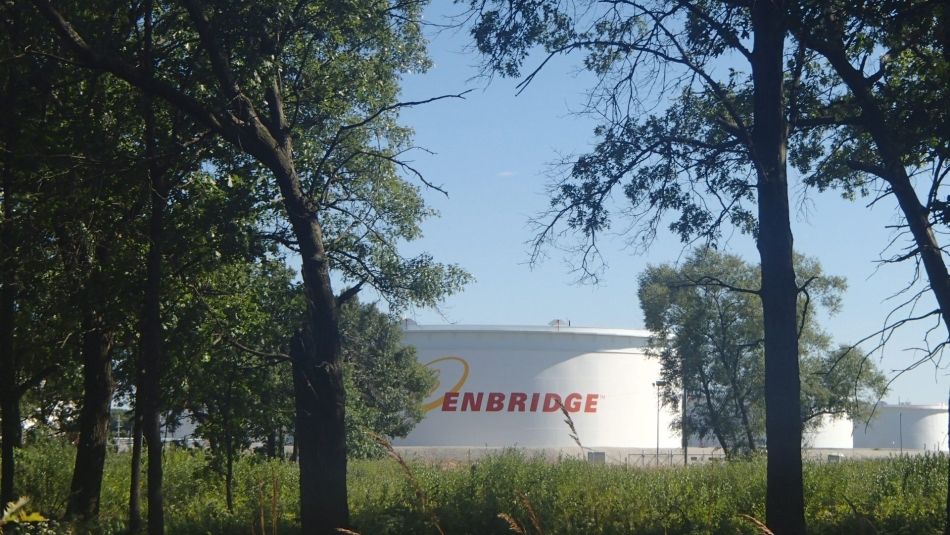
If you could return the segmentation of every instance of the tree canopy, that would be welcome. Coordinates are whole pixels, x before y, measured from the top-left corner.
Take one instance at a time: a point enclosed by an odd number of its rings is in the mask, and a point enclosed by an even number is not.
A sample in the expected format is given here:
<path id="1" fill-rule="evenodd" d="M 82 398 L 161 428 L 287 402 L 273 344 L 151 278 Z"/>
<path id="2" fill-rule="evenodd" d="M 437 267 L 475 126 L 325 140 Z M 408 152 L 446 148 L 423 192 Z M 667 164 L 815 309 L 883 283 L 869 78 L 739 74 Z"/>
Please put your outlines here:
<path id="1" fill-rule="evenodd" d="M 767 523 L 776 533 L 805 533 L 801 451 L 800 384 L 795 308 L 798 291 L 793 264 L 793 240 L 789 210 L 787 160 L 790 129 L 798 110 L 798 88 L 805 60 L 799 54 L 786 61 L 786 37 L 791 14 L 788 2 L 658 2 L 564 3 L 556 1 L 472 1 L 473 36 L 489 71 L 515 77 L 535 46 L 547 56 L 522 81 L 523 88 L 553 56 L 580 54 L 583 67 L 597 78 L 588 93 L 587 110 L 599 119 L 594 150 L 566 161 L 566 176 L 554 185 L 550 212 L 542 215 L 534 249 L 573 235 L 582 273 L 595 275 L 599 257 L 597 236 L 612 224 L 610 201 L 619 189 L 627 202 L 620 205 L 624 229 L 649 243 L 662 223 L 672 220 L 671 229 L 685 238 L 714 242 L 726 224 L 754 234 L 761 261 L 761 292 L 764 324 L 766 423 L 768 430 Z M 709 103 L 701 108 L 682 106 L 680 101 Z M 718 64 L 735 61 L 737 68 L 717 69 Z"/>
<path id="2" fill-rule="evenodd" d="M 678 266 L 668 264 L 650 267 L 640 275 L 638 295 L 647 326 L 655 333 L 649 353 L 660 361 L 663 380 L 662 394 L 667 403 L 678 404 L 685 390 L 688 401 L 685 422 L 681 416 L 674 424 L 681 432 L 703 439 L 712 436 L 729 457 L 754 452 L 764 444 L 765 432 L 763 327 L 761 306 L 757 295 L 758 269 L 740 258 L 707 248 L 696 249 Z M 823 274 L 816 260 L 796 255 L 796 273 L 808 291 L 799 298 L 800 365 L 802 372 L 802 424 L 807 428 L 819 425 L 824 414 L 835 418 L 846 416 L 858 421 L 869 415 L 869 409 L 884 393 L 885 378 L 859 349 L 846 346 L 835 346 L 831 338 L 819 325 L 819 306 L 828 314 L 836 311 L 844 285 L 843 279 Z"/>
<path id="3" fill-rule="evenodd" d="M 73 343 L 82 364 L 80 446 L 70 510 L 78 518 L 95 517 L 107 434 L 108 404 L 116 387 L 135 396 L 136 421 L 148 444 L 149 532 L 163 532 L 158 412 L 182 404 L 175 397 L 188 389 L 176 382 L 189 366 L 212 365 L 193 358 L 208 341 L 194 335 L 175 340 L 174 334 L 203 332 L 214 315 L 195 312 L 196 306 L 222 296 L 201 295 L 203 285 L 234 269 L 234 285 L 261 266 L 300 255 L 299 311 L 278 328 L 261 335 L 260 314 L 249 302 L 216 305 L 218 315 L 243 307 L 227 335 L 242 344 L 282 345 L 293 369 L 283 373 L 292 389 L 301 471 L 301 521 L 306 531 L 330 532 L 347 525 L 344 367 L 339 308 L 364 288 L 373 287 L 395 311 L 410 304 L 431 305 L 460 288 L 470 277 L 457 266 L 438 263 L 430 254 L 402 255 L 399 244 L 421 237 L 419 221 L 434 214 L 422 200 L 420 189 L 433 186 L 405 160 L 413 147 L 410 130 L 397 122 L 400 109 L 423 102 L 397 102 L 400 75 L 427 68 L 419 3 L 148 1 L 122 4 L 36 1 L 3 5 L 4 90 L 13 103 L 31 92 L 42 94 L 41 105 L 16 107 L 16 120 L 4 134 L 3 250 L 40 251 L 39 258 L 62 258 L 65 268 L 56 273 L 66 302 L 76 304 L 76 318 L 59 335 Z M 27 272 L 4 255 L 2 309 L 15 323 L 28 295 L 11 292 Z M 13 234 L 14 216 L 28 202 L 52 222 L 44 232 Z M 11 361 L 24 333 L 3 331 L 0 364 L 26 370 L 30 364 Z M 20 396 L 3 395 L 4 437 L 18 432 Z M 3 494 L 12 493 L 12 441 L 4 439 Z M 239 367 L 250 357 L 228 350 L 223 357 Z M 240 341 L 241 328 L 260 339 Z M 136 508 L 130 504 L 130 524 L 135 526 Z M 4 392 L 25 392 L 26 383 Z M 36 138 L 29 147 L 17 141 Z"/>

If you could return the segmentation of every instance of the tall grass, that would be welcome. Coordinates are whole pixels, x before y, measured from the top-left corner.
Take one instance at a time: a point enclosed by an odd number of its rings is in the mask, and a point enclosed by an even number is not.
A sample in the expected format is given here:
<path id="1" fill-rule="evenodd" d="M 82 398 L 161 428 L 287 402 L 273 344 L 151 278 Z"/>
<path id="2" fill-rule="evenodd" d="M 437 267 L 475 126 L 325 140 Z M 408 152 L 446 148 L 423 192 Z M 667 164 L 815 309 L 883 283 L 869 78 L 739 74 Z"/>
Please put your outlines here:
<path id="1" fill-rule="evenodd" d="M 532 535 L 591 534 L 762 533 L 752 519 L 764 519 L 764 459 L 663 470 L 594 465 L 572 459 L 552 463 L 514 451 L 466 465 L 450 467 L 411 462 L 404 466 L 392 459 L 351 461 L 349 476 L 350 501 L 354 530 L 364 535 L 409 534 L 437 534 L 440 526 L 447 535 L 484 534 L 511 534 L 513 525 Z M 817 534 L 860 533 L 928 534 L 942 532 L 947 475 L 947 456 L 927 456 L 806 465 L 805 479 L 808 531 Z M 204 452 L 169 448 L 165 453 L 165 501 L 168 532 L 179 534 L 253 534 L 296 533 L 298 472 L 293 464 L 283 461 L 269 461 L 248 454 L 236 462 L 235 512 L 227 513 L 223 476 L 209 469 Z M 19 451 L 19 492 L 32 498 L 31 506 L 50 517 L 60 516 L 64 510 L 72 466 L 73 448 L 60 443 L 48 442 Z M 124 527 L 129 479 L 129 460 L 126 454 L 111 454 L 107 460 L 99 533 L 120 533 Z"/>
<path id="2" fill-rule="evenodd" d="M 239 457 L 235 467 L 235 513 L 227 513 L 224 475 L 210 469 L 206 452 L 169 447 L 164 452 L 164 494 L 166 529 L 168 533 L 203 534 L 294 533 L 298 530 L 296 525 L 299 475 L 295 465 L 285 461 L 268 460 L 252 455 Z M 45 442 L 18 451 L 17 466 L 17 493 L 32 497 L 32 506 L 52 518 L 60 517 L 65 512 L 75 448 L 59 442 Z M 98 533 L 123 533 L 125 526 L 129 490 L 130 458 L 128 454 L 109 454 L 107 458 L 101 497 L 100 522 L 94 531 Z"/>

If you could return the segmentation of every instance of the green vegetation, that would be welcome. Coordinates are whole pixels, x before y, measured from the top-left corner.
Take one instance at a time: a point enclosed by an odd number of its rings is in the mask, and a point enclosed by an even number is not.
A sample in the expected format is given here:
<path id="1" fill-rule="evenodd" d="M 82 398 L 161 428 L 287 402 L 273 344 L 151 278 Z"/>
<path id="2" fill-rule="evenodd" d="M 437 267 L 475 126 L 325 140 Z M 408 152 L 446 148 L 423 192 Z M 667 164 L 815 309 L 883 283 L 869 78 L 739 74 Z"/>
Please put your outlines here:
<path id="1" fill-rule="evenodd" d="M 802 438 L 802 376 L 812 371 L 801 365 L 796 305 L 804 290 L 795 267 L 790 192 L 800 185 L 841 189 L 846 197 L 873 194 L 873 204 L 890 197 L 900 208 L 899 235 L 885 247 L 897 249 L 885 262 L 914 262 L 913 276 L 878 335 L 885 342 L 898 327 L 914 321 L 939 319 L 950 334 L 950 278 L 940 238 L 949 219 L 944 214 L 950 146 L 946 129 L 949 48 L 946 4 L 923 1 L 877 2 L 812 1 L 764 2 L 715 1 L 565 2 L 558 0 L 468 0 L 471 33 L 486 72 L 520 79 L 518 90 L 524 90 L 546 66 L 566 61 L 587 75 L 590 84 L 578 108 L 596 122 L 589 151 L 559 159 L 560 171 L 549 186 L 550 205 L 534 219 L 533 259 L 542 258 L 548 245 L 568 252 L 579 275 L 596 280 L 605 263 L 600 253 L 601 236 L 619 232 L 633 244 L 649 246 L 664 226 L 687 243 L 725 244 L 735 231 L 753 236 L 761 260 L 760 301 L 764 325 L 764 393 L 768 435 L 768 527 L 780 535 L 805 535 L 804 485 L 799 444 Z M 937 325 L 927 335 L 911 367 L 934 359 L 948 344 Z M 917 300 L 928 290 L 940 306 L 921 311 Z M 927 288 L 918 292 L 914 284 L 926 273 Z M 790 164 L 802 175 L 788 174 Z"/>
<path id="2" fill-rule="evenodd" d="M 650 355 L 660 361 L 664 382 L 661 391 L 666 403 L 676 408 L 684 391 L 690 401 L 685 423 L 688 434 L 702 438 L 713 437 L 728 457 L 754 452 L 765 439 L 765 392 L 762 386 L 765 370 L 764 321 L 759 299 L 760 269 L 738 257 L 708 248 L 696 248 L 681 265 L 667 264 L 651 266 L 640 275 L 638 297 L 647 328 L 653 332 Z M 804 428 L 818 428 L 823 416 L 838 417 L 846 414 L 856 421 L 870 416 L 870 408 L 886 391 L 886 378 L 859 349 L 846 346 L 834 347 L 831 336 L 821 328 L 816 311 L 837 312 L 845 279 L 824 274 L 817 260 L 795 254 L 796 285 L 806 289 L 798 297 L 799 365 L 801 372 L 801 417 Z M 677 418 L 673 425 L 682 432 L 684 428 L 683 418 Z"/>
<path id="3" fill-rule="evenodd" d="M 596 465 L 567 459 L 553 464 L 512 452 L 460 466 L 440 466 L 411 462 L 412 481 L 398 463 L 390 459 L 352 461 L 349 467 L 349 497 L 355 531 L 364 534 L 438 533 L 432 522 L 437 521 L 446 534 L 510 534 L 508 523 L 497 515 L 504 513 L 533 534 L 532 515 L 546 534 L 758 533 L 756 526 L 742 515 L 762 519 L 765 511 L 764 459 L 658 470 Z M 938 533 L 943 527 L 941 484 L 947 480 L 945 455 L 805 464 L 806 516 L 810 533 Z M 165 451 L 165 507 L 169 533 L 273 533 L 297 533 L 298 471 L 293 463 L 250 455 L 240 456 L 235 463 L 235 500 L 233 512 L 227 512 L 223 475 L 209 469 L 205 452 L 172 448 Z M 58 442 L 49 442 L 18 450 L 18 475 L 22 492 L 32 497 L 31 507 L 53 518 L 64 512 L 72 466 L 72 446 Z M 129 461 L 127 454 L 112 454 L 107 458 L 98 533 L 117 533 L 124 529 Z"/>
<path id="4" fill-rule="evenodd" d="M 519 515 L 529 511 L 532 532 L 542 532 L 542 519 L 564 532 L 736 529 L 736 508 L 725 506 L 722 518 L 706 511 L 723 478 L 715 475 L 693 502 L 688 486 L 665 473 L 629 490 L 627 483 L 645 475 L 566 464 L 553 467 L 503 457 L 471 472 L 419 469 L 421 489 L 381 474 L 354 475 L 356 487 L 371 482 L 396 489 L 366 506 L 347 497 L 347 458 L 378 453 L 368 435 L 401 436 L 421 417 L 418 402 L 433 380 L 402 347 L 391 319 L 355 301 L 360 290 L 371 290 L 392 317 L 410 306 L 434 306 L 472 279 L 462 268 L 401 247 L 422 237 L 422 221 L 436 213 L 425 204 L 424 188 L 441 193 L 412 164 L 412 128 L 399 119 L 404 109 L 461 94 L 399 102 L 403 77 L 427 70 L 424 1 L 231 0 L 123 1 L 31 0 L 0 5 L 0 262 L 0 505 L 30 492 L 53 514 L 109 529 L 123 525 L 128 475 L 128 532 L 149 531 L 245 531 L 254 517 L 261 533 L 297 521 L 306 533 L 330 534 L 350 524 L 350 500 L 367 530 L 409 532 L 441 515 L 450 531 L 483 532 L 520 526 Z M 761 258 L 758 300 L 723 295 L 674 298 L 669 304 L 733 303 L 750 326 L 763 317 L 763 333 L 716 348 L 743 349 L 747 395 L 735 376 L 709 414 L 738 399 L 747 447 L 733 441 L 732 450 L 752 450 L 768 420 L 768 523 L 780 535 L 805 533 L 800 443 L 802 418 L 838 410 L 846 402 L 840 388 L 864 362 L 821 345 L 821 336 L 809 336 L 806 304 L 822 290 L 794 260 L 787 167 L 797 168 L 804 186 L 896 198 L 911 243 L 888 262 L 917 261 L 940 307 L 919 311 L 917 292 L 896 307 L 879 334 L 882 342 L 905 322 L 938 317 L 950 330 L 950 279 L 939 238 L 950 221 L 946 187 L 950 149 L 946 130 L 948 74 L 947 11 L 940 2 L 729 2 L 719 1 L 574 3 L 551 0 L 456 0 L 472 10 L 455 20 L 471 31 L 487 73 L 516 76 L 544 50 L 549 56 L 579 56 L 594 83 L 582 108 L 598 117 L 590 152 L 566 159 L 533 251 L 576 233 L 582 275 L 597 277 L 597 236 L 621 218 L 632 242 L 648 244 L 665 224 L 684 240 L 714 242 L 736 230 L 754 235 Z M 186 411 L 195 417 L 210 453 L 172 453 L 164 473 L 160 418 Z M 133 457 L 107 457 L 110 417 L 115 401 L 132 406 Z M 25 427 L 69 439 L 76 447 L 55 445 L 18 453 Z M 295 435 L 299 489 L 280 455 L 287 435 Z M 757 474 L 734 487 L 761 495 L 761 464 L 725 468 Z M 550 496 L 517 483 L 523 471 L 553 482 Z M 923 361 L 936 359 L 948 341 L 924 339 Z M 271 461 L 254 461 L 239 454 L 259 439 Z M 852 515 L 858 530 L 864 510 L 848 502 L 829 522 Z M 218 477 L 226 480 L 226 507 L 215 501 Z M 585 488 L 561 495 L 561 481 L 584 481 Z M 614 486 L 606 498 L 592 494 L 593 482 Z M 479 484 L 482 467 L 507 463 L 499 469 Z M 149 516 L 141 515 L 143 464 Z M 919 511 L 920 500 L 899 503 L 896 510 Z M 677 495 L 674 505 L 638 501 Z M 686 317 L 688 327 L 708 325 L 707 318 Z M 298 492 L 296 507 L 285 507 L 286 492 Z M 685 360 L 683 387 L 693 393 Z M 901 516 L 907 531 L 923 527 Z M 888 527 L 886 513 L 869 524 Z"/>

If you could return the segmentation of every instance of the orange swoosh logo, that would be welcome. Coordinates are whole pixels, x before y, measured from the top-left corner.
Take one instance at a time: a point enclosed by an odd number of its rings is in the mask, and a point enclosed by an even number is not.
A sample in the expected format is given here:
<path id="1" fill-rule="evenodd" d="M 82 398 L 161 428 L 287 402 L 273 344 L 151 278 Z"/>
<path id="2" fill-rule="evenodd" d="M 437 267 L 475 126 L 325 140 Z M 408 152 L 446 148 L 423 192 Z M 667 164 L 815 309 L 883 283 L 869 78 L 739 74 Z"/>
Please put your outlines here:
<path id="1" fill-rule="evenodd" d="M 423 410 L 427 413 L 441 406 L 445 393 L 457 393 L 465 383 L 469 375 L 470 367 L 466 360 L 456 356 L 444 356 L 436 359 L 425 364 L 424 367 L 431 368 L 436 364 L 441 362 L 450 361 L 459 362 L 462 366 L 462 374 L 459 380 L 449 389 L 432 401 L 427 403 L 423 404 Z M 442 382 L 437 382 L 435 386 L 429 393 L 430 395 L 438 391 Z"/>

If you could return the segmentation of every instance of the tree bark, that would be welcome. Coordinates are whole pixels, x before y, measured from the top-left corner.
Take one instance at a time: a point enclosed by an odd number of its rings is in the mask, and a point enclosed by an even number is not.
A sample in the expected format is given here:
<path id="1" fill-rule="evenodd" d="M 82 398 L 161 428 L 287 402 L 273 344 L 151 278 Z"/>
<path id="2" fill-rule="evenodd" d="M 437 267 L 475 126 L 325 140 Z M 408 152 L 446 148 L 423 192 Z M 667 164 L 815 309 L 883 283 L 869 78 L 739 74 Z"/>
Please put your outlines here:
<path id="1" fill-rule="evenodd" d="M 0 402 L 2 432 L 2 463 L 0 467 L 2 471 L 2 491 L 0 491 L 0 510 L 9 502 L 16 500 L 16 495 L 14 475 L 15 461 L 15 448 L 19 446 L 21 428 L 20 401 L 19 392 L 15 389 L 7 391 L 8 385 L 4 380 L 4 394 Z"/>
<path id="2" fill-rule="evenodd" d="M 113 388 L 110 339 L 106 332 L 102 316 L 94 310 L 87 310 L 82 321 L 82 352 L 84 393 L 80 415 L 80 432 L 75 464 L 65 518 L 87 520 L 98 516 L 100 495 L 107 444 Z"/>
<path id="3" fill-rule="evenodd" d="M 142 418 L 142 437 L 145 443 L 146 456 L 148 460 L 148 467 L 146 471 L 147 482 L 146 495 L 148 502 L 148 530 L 150 534 L 164 532 L 164 520 L 161 485 L 162 477 L 162 432 L 157 411 L 152 411 L 152 419 Z"/>
<path id="4" fill-rule="evenodd" d="M 150 209 L 148 232 L 149 247 L 146 262 L 146 275 L 141 323 L 141 382 L 139 391 L 142 414 L 143 433 L 147 448 L 147 489 L 148 509 L 147 530 L 150 535 L 162 535 L 164 531 L 164 514 L 162 484 L 163 477 L 161 427 L 160 417 L 161 407 L 161 382 L 163 363 L 163 334 L 161 312 L 161 300 L 163 271 L 162 244 L 164 237 L 164 220 L 167 203 L 167 191 L 165 173 L 157 163 L 155 112 L 151 95 L 145 94 L 144 99 L 145 139 L 145 156 L 148 163 L 148 182 Z M 150 66 L 151 8 L 148 2 L 149 16 L 145 16 L 146 34 L 146 64 Z"/>
<path id="5" fill-rule="evenodd" d="M 15 171 L 14 156 L 16 152 L 14 145 L 19 137 L 16 117 L 16 100 L 17 92 L 11 72 L 4 91 L 5 101 L 15 112 L 7 117 L 4 132 L 4 153 L 2 175 L 2 220 L 0 224 L 0 421 L 0 504 L 0 510 L 9 502 L 16 499 L 14 485 L 14 449 L 19 445 L 21 428 L 20 403 L 21 394 L 18 383 L 20 367 L 14 345 L 17 290 L 16 286 L 17 258 L 13 224 L 14 212 L 14 175 Z"/>
<path id="6" fill-rule="evenodd" d="M 277 439 L 276 432 L 272 430 L 273 431 L 268 432 L 265 443 L 265 454 L 268 459 L 273 459 L 277 458 L 277 448 L 276 450 Z"/>
<path id="7" fill-rule="evenodd" d="M 128 530 L 131 535 L 140 532 L 142 524 L 141 505 L 141 469 L 142 447 L 142 425 L 141 410 L 137 401 L 133 416 L 130 486 L 128 518 Z M 137 382 L 141 386 L 141 379 Z"/>
<path id="8" fill-rule="evenodd" d="M 0 224 L 0 420 L 0 446 L 2 450 L 0 464 L 0 510 L 7 502 L 15 500 L 14 479 L 14 448 L 18 446 L 20 441 L 20 391 L 18 383 L 19 364 L 14 346 L 14 326 L 16 311 L 16 288 L 15 284 L 16 258 L 12 224 L 13 170 L 8 158 L 3 171 L 3 220 Z"/>
<path id="9" fill-rule="evenodd" d="M 337 304 L 329 276 L 329 264 L 316 208 L 308 200 L 293 165 L 291 139 L 286 135 L 287 129 L 276 81 L 268 98 L 273 118 L 272 131 L 277 131 L 278 150 L 272 155 L 263 154 L 261 159 L 272 171 L 281 192 L 287 214 L 299 246 L 302 260 L 301 273 L 307 298 L 306 324 L 294 341 L 291 354 L 294 379 L 296 422 L 295 438 L 299 443 L 301 525 L 304 533 L 326 535 L 338 533 L 337 528 L 349 528 L 346 476 L 347 467 L 344 418 L 345 404 L 342 370 L 342 353 Z"/>
<path id="10" fill-rule="evenodd" d="M 303 533 L 328 534 L 336 532 L 336 528 L 348 526 L 349 522 L 345 491 L 346 487 L 345 435 L 342 424 L 342 407 L 337 407 L 333 402 L 318 394 L 328 388 L 333 376 L 314 362 L 313 342 L 308 333 L 296 338 L 292 351 L 296 413 L 295 443 L 300 468 L 301 524 L 308 527 Z"/>
<path id="11" fill-rule="evenodd" d="M 783 2 L 755 2 L 752 8 L 752 24 L 754 39 L 752 55 L 754 138 L 753 158 L 756 163 L 759 225 L 757 243 L 761 259 L 761 292 L 764 322 L 767 473 L 766 521 L 771 531 L 780 535 L 805 533 L 803 480 L 802 476 L 800 386 L 797 327 L 797 287 L 793 265 L 793 238 L 790 225 L 786 161 L 787 135 L 784 100 L 784 49 L 786 8 Z"/>

